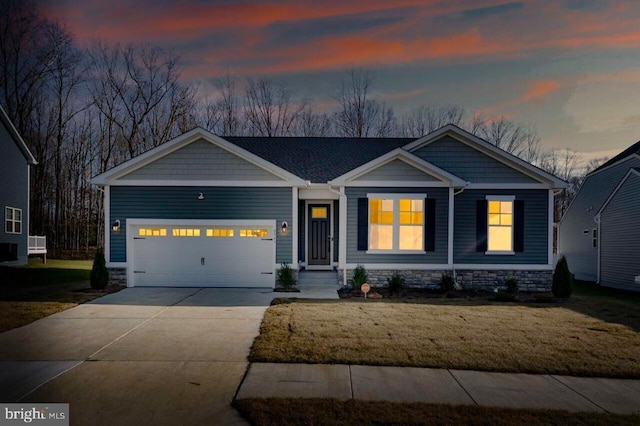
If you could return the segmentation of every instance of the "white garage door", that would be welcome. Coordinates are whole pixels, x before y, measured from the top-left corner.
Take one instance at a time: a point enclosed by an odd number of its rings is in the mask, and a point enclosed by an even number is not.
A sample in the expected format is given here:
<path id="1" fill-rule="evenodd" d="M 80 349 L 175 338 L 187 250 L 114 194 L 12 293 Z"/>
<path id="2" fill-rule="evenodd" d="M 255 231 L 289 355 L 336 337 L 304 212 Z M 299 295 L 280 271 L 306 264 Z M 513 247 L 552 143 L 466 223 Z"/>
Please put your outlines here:
<path id="1" fill-rule="evenodd" d="M 140 224 L 130 219 L 128 227 L 129 276 L 134 286 L 230 287 L 273 287 L 275 279 L 274 275 L 275 259 L 275 221 L 244 221 L 240 222 L 218 221 L 204 223 L 197 221 L 167 221 L 152 223 L 147 220 Z"/>

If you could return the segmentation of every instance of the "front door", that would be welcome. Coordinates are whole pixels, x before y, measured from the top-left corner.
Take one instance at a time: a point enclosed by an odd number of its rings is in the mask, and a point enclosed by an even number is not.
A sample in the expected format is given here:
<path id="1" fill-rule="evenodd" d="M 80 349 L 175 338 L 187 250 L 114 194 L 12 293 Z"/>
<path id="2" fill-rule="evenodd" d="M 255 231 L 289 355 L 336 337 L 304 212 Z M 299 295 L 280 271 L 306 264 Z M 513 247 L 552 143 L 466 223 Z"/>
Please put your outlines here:
<path id="1" fill-rule="evenodd" d="M 330 206 L 325 204 L 308 205 L 308 215 L 309 219 L 308 234 L 308 265 L 327 266 L 331 264 L 331 243 L 330 220 Z"/>

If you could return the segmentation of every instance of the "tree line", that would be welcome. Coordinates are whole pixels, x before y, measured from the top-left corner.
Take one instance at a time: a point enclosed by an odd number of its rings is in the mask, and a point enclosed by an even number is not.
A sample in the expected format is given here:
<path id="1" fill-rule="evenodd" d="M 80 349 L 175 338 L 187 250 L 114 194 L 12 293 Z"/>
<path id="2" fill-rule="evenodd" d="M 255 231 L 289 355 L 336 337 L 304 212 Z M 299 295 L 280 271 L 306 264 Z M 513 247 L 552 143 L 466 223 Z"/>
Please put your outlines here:
<path id="1" fill-rule="evenodd" d="M 148 44 L 111 44 L 97 39 L 84 49 L 79 46 L 71 33 L 63 24 L 45 19 L 33 2 L 22 0 L 0 0 L 0 102 L 39 163 L 31 172 L 30 234 L 47 235 L 49 249 L 54 255 L 64 250 L 85 251 L 90 247 L 103 245 L 102 225 L 104 216 L 102 195 L 89 184 L 90 178 L 199 125 L 219 136 L 420 137 L 449 123 L 457 125 L 501 148 L 570 182 L 571 187 L 556 199 L 556 219 L 566 210 L 586 171 L 575 152 L 568 150 L 543 151 L 535 126 L 516 122 L 502 117 L 493 118 L 471 113 L 460 105 L 420 105 L 401 117 L 374 91 L 374 75 L 366 70 L 352 69 L 346 73 L 330 95 L 336 105 L 332 111 L 322 112 L 311 99 L 298 97 L 291 88 L 266 76 L 242 77 L 230 73 L 212 81 L 213 89 L 203 89 L 199 83 L 182 78 L 183 65 L 178 55 Z M 587 167 L 597 167 L 597 160 Z"/>

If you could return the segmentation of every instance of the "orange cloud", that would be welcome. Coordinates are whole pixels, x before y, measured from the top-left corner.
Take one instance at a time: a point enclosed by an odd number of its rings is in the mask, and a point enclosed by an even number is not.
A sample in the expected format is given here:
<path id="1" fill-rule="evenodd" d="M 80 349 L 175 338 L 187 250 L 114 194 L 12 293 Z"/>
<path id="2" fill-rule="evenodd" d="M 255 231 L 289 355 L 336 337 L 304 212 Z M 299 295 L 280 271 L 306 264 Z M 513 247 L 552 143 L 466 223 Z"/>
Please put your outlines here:
<path id="1" fill-rule="evenodd" d="M 522 102 L 537 101 L 546 96 L 558 90 L 561 86 L 560 82 L 552 80 L 541 80 L 533 82 L 529 86 L 528 91 L 524 94 L 522 98 Z"/>

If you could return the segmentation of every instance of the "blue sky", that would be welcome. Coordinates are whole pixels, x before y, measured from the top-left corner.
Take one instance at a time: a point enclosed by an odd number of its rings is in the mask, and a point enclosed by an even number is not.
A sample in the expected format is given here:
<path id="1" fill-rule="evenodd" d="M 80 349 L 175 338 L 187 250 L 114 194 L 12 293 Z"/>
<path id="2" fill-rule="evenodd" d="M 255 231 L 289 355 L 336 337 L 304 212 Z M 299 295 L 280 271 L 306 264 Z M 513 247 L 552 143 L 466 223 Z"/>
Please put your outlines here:
<path id="1" fill-rule="evenodd" d="M 211 81 L 229 71 L 239 76 L 266 75 L 291 87 L 299 97 L 313 97 L 320 108 L 332 109 L 331 91 L 349 68 L 362 68 L 373 71 L 375 95 L 401 114 L 421 104 L 433 105 L 456 104 L 489 117 L 504 116 L 518 122 L 536 124 L 544 148 L 569 148 L 580 152 L 585 159 L 616 153 L 640 139 L 640 4 L 637 0 L 538 0 L 516 1 L 482 0 L 349 0 L 331 1 L 298 0 L 274 2 L 260 1 L 247 2 L 216 0 L 151 1 L 101 0 L 39 0 L 45 15 L 66 24 L 83 46 L 95 38 L 124 43 L 148 42 L 180 54 L 185 68 L 183 78 L 200 82 L 205 92 Z"/>

